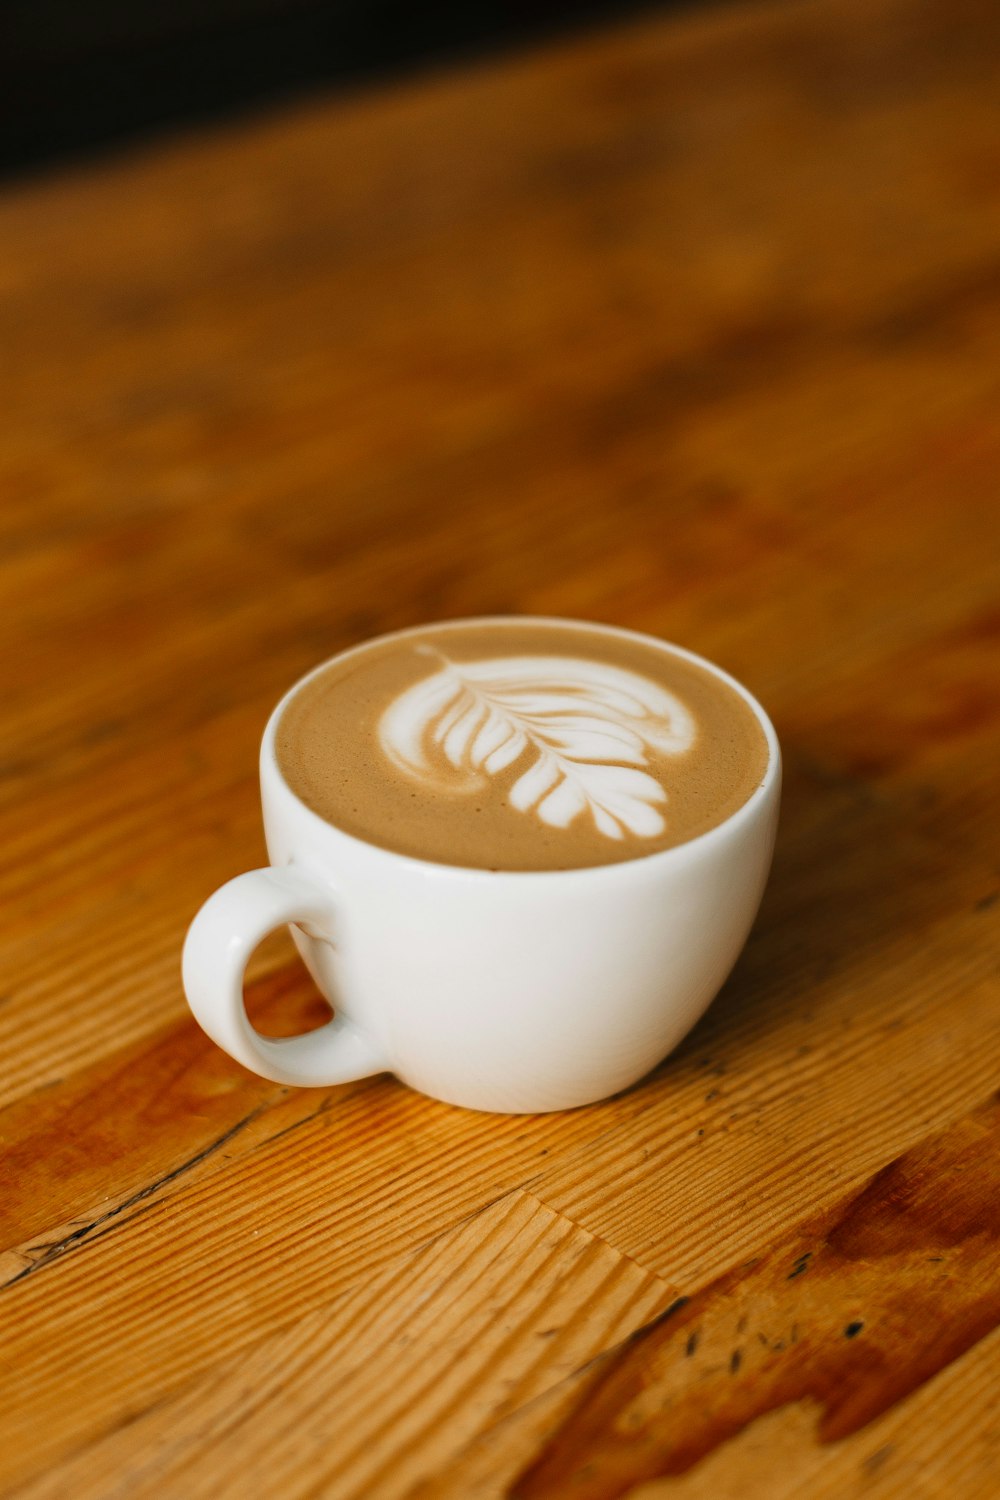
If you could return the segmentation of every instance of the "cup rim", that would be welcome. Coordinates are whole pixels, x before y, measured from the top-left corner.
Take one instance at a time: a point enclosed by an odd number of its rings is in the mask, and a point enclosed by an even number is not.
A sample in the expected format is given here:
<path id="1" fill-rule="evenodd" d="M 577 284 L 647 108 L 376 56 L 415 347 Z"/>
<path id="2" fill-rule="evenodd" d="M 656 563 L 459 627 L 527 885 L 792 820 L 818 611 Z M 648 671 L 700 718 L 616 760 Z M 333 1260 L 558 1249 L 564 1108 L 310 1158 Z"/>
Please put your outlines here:
<path id="1" fill-rule="evenodd" d="M 740 825 L 755 818 L 758 808 L 768 800 L 781 774 L 781 749 L 772 721 L 760 702 L 741 682 L 712 661 L 684 647 L 645 632 L 577 617 L 524 614 L 453 617 L 380 633 L 332 655 L 303 675 L 286 691 L 272 711 L 265 726 L 260 749 L 260 766 L 262 783 L 266 765 L 284 792 L 316 826 L 360 849 L 399 861 L 440 877 L 482 878 L 491 882 L 514 879 L 592 878 L 614 872 L 649 870 L 653 862 L 680 864 L 694 850 L 702 851 L 732 834 Z M 377 644 L 435 630 L 459 627 L 513 624 L 582 627 L 657 648 L 687 660 L 728 685 L 748 704 L 764 733 L 769 755 L 762 778 L 746 800 L 723 820 L 691 838 L 667 848 L 608 863 L 557 869 L 490 869 L 440 861 L 402 852 L 349 832 L 318 814 L 294 791 L 282 773 L 275 750 L 277 728 L 282 715 L 294 696 L 324 670 Z"/>

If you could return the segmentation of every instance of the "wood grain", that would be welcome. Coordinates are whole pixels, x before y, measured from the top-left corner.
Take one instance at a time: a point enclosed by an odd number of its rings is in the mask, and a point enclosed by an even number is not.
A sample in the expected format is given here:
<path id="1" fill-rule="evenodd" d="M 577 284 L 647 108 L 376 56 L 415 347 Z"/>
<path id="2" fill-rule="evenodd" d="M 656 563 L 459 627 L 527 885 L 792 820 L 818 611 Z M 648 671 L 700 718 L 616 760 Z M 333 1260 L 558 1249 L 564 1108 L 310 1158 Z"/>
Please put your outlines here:
<path id="1" fill-rule="evenodd" d="M 263 1463 L 275 1488 L 297 1492 L 319 1486 L 330 1495 L 403 1493 L 474 1432 L 524 1403 L 669 1304 L 674 1292 L 637 1265 L 522 1192 L 515 1192 L 355 1286 L 348 1294 L 257 1345 L 249 1359 L 207 1378 L 105 1441 L 99 1466 L 89 1454 L 25 1491 L 40 1496 L 68 1485 L 75 1492 L 106 1495 L 109 1475 L 121 1495 L 162 1493 L 162 1486 L 191 1495 L 219 1493 L 245 1494 L 247 1472 Z M 224 1478 L 219 1474 L 223 1455 L 234 1443 L 240 1447 L 241 1467 Z"/>
<path id="2" fill-rule="evenodd" d="M 817 1437 L 832 1443 L 856 1432 L 1000 1325 L 1000 1243 L 984 1207 L 997 1201 L 997 1136 L 1000 1131 L 1000 1104 L 996 1100 L 887 1165 L 835 1211 L 705 1287 L 693 1299 L 679 1299 L 580 1380 L 586 1391 L 555 1437 L 514 1483 L 511 1493 L 525 1499 L 558 1493 L 594 1500 L 621 1494 L 643 1480 L 686 1472 L 723 1442 L 789 1401 L 811 1401 L 820 1407 Z M 941 1292 L 948 1287 L 948 1317 L 939 1317 Z"/>
<path id="3" fill-rule="evenodd" d="M 1000 668 L 1000 14 L 984 0 L 774 0 L 642 22 L 497 63 L 276 114 L 12 189 L 0 203 L 0 670 L 2 674 L 0 1030 L 0 1490 L 21 1497 L 241 1494 L 423 1500 L 553 1497 L 993 1500 L 1000 1471 L 997 1134 Z M 376 631 L 454 615 L 503 611 L 575 614 L 644 629 L 702 651 L 745 679 L 774 713 L 789 771 L 773 878 L 747 951 L 710 1013 L 672 1058 L 626 1095 L 564 1116 L 491 1118 L 445 1108 L 384 1077 L 332 1090 L 290 1091 L 243 1073 L 189 1021 L 177 973 L 185 925 L 213 886 L 264 858 L 255 783 L 256 744 L 272 704 L 296 675 Z M 319 1023 L 325 1012 L 284 938 L 259 953 L 247 993 L 254 1021 L 278 1035 Z"/>

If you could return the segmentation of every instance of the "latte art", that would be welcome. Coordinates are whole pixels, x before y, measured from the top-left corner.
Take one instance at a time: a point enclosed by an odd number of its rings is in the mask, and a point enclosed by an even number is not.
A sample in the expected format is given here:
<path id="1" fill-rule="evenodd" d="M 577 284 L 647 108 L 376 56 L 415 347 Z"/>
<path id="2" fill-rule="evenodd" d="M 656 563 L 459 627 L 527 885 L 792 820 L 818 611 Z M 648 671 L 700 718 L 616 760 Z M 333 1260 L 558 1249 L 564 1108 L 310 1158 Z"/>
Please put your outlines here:
<path id="1" fill-rule="evenodd" d="M 399 695 L 381 716 L 377 732 L 382 750 L 416 782 L 439 791 L 470 793 L 512 766 L 519 771 L 506 796 L 511 807 L 561 829 L 588 813 L 602 836 L 620 840 L 627 834 L 646 839 L 664 832 L 667 791 L 646 769 L 652 751 L 673 755 L 689 750 L 696 736 L 695 722 L 678 697 L 645 677 L 616 666 L 567 656 L 522 656 L 455 662 L 432 646 L 421 645 L 414 650 L 439 662 L 439 669 Z"/>
<path id="2" fill-rule="evenodd" d="M 709 667 L 648 638 L 574 622 L 513 619 L 453 622 L 385 637 L 336 658 L 294 690 L 282 710 L 274 740 L 279 769 L 292 791 L 322 818 L 361 840 L 432 862 L 494 870 L 557 870 L 638 859 L 696 837 L 735 813 L 761 783 L 769 761 L 766 737 L 751 705 Z"/>

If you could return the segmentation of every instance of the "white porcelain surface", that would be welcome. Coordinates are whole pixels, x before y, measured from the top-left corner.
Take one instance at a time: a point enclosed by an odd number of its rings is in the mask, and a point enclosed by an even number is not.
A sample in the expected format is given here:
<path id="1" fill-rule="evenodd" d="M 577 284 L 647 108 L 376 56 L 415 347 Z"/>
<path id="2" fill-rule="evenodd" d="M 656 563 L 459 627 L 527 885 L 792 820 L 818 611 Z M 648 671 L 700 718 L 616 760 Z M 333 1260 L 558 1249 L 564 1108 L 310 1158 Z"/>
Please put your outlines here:
<path id="1" fill-rule="evenodd" d="M 492 872 L 424 862 L 359 841 L 308 810 L 284 782 L 274 757 L 274 731 L 289 693 L 271 716 L 263 741 L 260 766 L 265 829 L 272 868 L 237 877 L 209 899 L 191 926 L 183 954 L 184 984 L 192 1010 L 207 1033 L 242 1064 L 281 1083 L 327 1085 L 385 1070 L 435 1098 L 477 1109 L 534 1113 L 582 1105 L 626 1088 L 657 1064 L 697 1021 L 721 986 L 745 942 L 764 888 L 773 849 L 780 793 L 780 756 L 774 730 L 762 709 L 742 687 L 709 663 L 671 646 L 670 651 L 700 663 L 736 688 L 756 711 L 771 749 L 766 778 L 747 803 L 724 823 L 686 844 L 628 862 L 557 872 Z M 336 1019 L 323 1029 L 289 1040 L 265 1040 L 250 1028 L 241 998 L 244 966 L 253 947 L 273 928 L 294 921 L 293 936 L 307 967 L 336 1010 Z"/>

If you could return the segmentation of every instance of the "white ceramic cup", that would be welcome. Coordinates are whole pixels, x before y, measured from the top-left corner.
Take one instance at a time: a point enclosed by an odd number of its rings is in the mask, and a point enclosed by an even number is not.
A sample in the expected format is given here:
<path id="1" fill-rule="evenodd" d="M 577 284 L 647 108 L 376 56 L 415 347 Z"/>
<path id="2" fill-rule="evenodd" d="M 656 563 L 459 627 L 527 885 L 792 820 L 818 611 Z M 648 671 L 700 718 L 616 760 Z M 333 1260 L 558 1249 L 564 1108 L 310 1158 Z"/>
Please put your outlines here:
<path id="1" fill-rule="evenodd" d="M 737 691 L 752 708 L 766 736 L 770 757 L 762 783 L 736 812 L 709 831 L 678 846 L 625 862 L 559 871 L 496 872 L 427 862 L 368 843 L 333 826 L 308 808 L 284 782 L 275 755 L 275 735 L 282 712 L 308 677 L 291 689 L 268 720 L 260 757 L 263 814 L 270 866 L 237 876 L 209 898 L 189 929 L 183 955 L 183 982 L 193 1014 L 210 1037 L 245 1067 L 280 1083 L 322 1087 L 385 1071 L 438 1100 L 487 1111 L 542 1112 L 584 1105 L 627 1088 L 654 1067 L 699 1019 L 725 980 L 746 940 L 767 879 L 777 824 L 781 774 L 778 741 L 765 711 L 740 684 L 712 664 L 678 647 L 610 627 L 587 625 L 693 661 Z M 333 1020 L 317 1030 L 292 1038 L 267 1039 L 251 1028 L 242 999 L 245 964 L 257 943 L 286 923 L 311 975 L 336 1012 Z"/>

